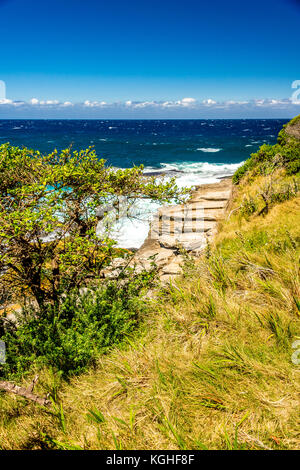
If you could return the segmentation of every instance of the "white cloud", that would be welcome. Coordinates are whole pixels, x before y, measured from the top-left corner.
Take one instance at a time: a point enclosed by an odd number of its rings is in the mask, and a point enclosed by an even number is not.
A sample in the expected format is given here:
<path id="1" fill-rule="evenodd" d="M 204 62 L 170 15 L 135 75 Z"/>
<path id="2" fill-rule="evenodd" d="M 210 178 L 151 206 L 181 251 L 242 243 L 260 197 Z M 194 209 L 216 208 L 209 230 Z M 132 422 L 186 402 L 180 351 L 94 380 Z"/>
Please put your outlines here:
<path id="1" fill-rule="evenodd" d="M 83 104 L 84 106 L 89 107 L 93 107 L 97 106 L 98 102 L 96 101 L 90 102 L 92 101 L 86 100 Z"/>
<path id="2" fill-rule="evenodd" d="M 83 105 L 86 107 L 99 107 L 107 105 L 108 104 L 104 101 L 98 102 L 100 101 L 92 101 L 92 102 L 88 100 L 87 100 L 85 101 L 84 101 Z"/>
<path id="3" fill-rule="evenodd" d="M 147 101 L 143 102 L 140 102 L 134 103 L 134 108 L 142 108 L 155 106 L 157 104 L 153 101 Z"/>
<path id="4" fill-rule="evenodd" d="M 270 105 L 280 105 L 284 104 L 283 105 L 287 104 L 287 102 L 283 100 L 277 100 L 274 99 L 270 100 Z"/>
<path id="5" fill-rule="evenodd" d="M 48 105 L 52 106 L 53 105 L 58 105 L 59 103 L 59 101 L 57 100 L 43 100 L 39 102 L 39 105 L 43 106 Z"/>
<path id="6" fill-rule="evenodd" d="M 274 108 L 279 107 L 277 108 L 282 109 L 290 106 L 295 103 L 292 102 L 291 99 L 255 99 L 253 102 L 255 106 L 260 107 L 270 107 Z"/>
<path id="7" fill-rule="evenodd" d="M 207 106 L 215 105 L 216 103 L 217 102 L 212 99 L 205 99 L 207 100 L 203 100 L 202 103 Z"/>
<path id="8" fill-rule="evenodd" d="M 197 102 L 196 101 L 194 98 L 188 97 L 187 98 L 183 98 L 182 100 L 177 103 L 179 103 L 183 106 L 188 107 L 193 105 Z"/>
<path id="9" fill-rule="evenodd" d="M 189 97 L 179 100 L 175 101 L 171 100 L 165 101 L 134 101 L 128 100 L 124 102 L 126 103 L 115 103 L 111 105 L 117 106 L 117 105 L 121 106 L 125 105 L 126 107 L 139 108 L 155 107 L 156 108 L 170 108 L 187 107 L 191 107 L 197 104 L 197 103 L 196 99 Z"/>
<path id="10" fill-rule="evenodd" d="M 188 104 L 193 103 L 197 101 L 193 98 L 189 97 L 188 98 L 184 98 L 180 101 L 183 103 L 190 103 Z"/>
<path id="11" fill-rule="evenodd" d="M 86 100 L 80 103 L 73 103 L 70 101 L 60 101 L 56 99 L 42 100 L 33 98 L 26 102 L 0 98 L 0 105 L 7 108 L 17 108 L 26 110 L 27 113 L 30 108 L 37 110 L 42 109 L 54 111 L 58 113 L 68 109 L 69 113 L 74 111 L 74 115 L 80 116 L 82 111 L 85 116 L 89 109 L 96 117 L 96 112 L 100 113 L 100 110 L 107 110 L 111 116 L 126 116 L 126 110 L 132 110 L 133 113 L 145 113 L 145 116 L 159 116 L 159 113 L 168 113 L 169 116 L 185 116 L 197 117 L 224 116 L 237 116 L 262 115 L 265 111 L 272 112 L 274 116 L 277 111 L 283 113 L 297 114 L 299 107 L 289 98 L 283 99 L 261 98 L 249 100 L 235 100 L 217 101 L 211 98 L 205 99 L 199 101 L 191 97 L 187 97 L 177 100 L 156 101 L 156 100 L 135 101 L 129 100 L 109 103 L 105 101 L 95 100 Z"/>
<path id="12" fill-rule="evenodd" d="M 177 105 L 175 104 L 179 102 L 168 101 L 164 101 L 166 102 L 161 103 L 161 106 L 165 108 L 169 107 L 173 107 Z"/>
<path id="13" fill-rule="evenodd" d="M 9 99 L 3 98 L 4 99 L 0 99 L 0 104 L 12 104 L 13 102 L 13 101 Z"/>
<path id="14" fill-rule="evenodd" d="M 175 107 L 173 108 L 180 107 L 194 107 L 197 103 L 196 99 L 189 97 L 187 97 L 180 100 L 174 101 L 157 102 L 151 102 L 153 103 L 157 106 L 161 106 L 164 108 L 170 108 Z"/>
<path id="15" fill-rule="evenodd" d="M 49 106 L 58 105 L 60 104 L 59 100 L 39 100 L 36 98 L 32 98 L 30 101 L 31 105 L 38 106 L 36 105 L 43 106 Z"/>
<path id="16" fill-rule="evenodd" d="M 241 101 L 229 100 L 225 102 L 225 104 L 230 106 L 230 105 L 234 106 L 235 105 L 245 105 L 249 103 L 249 101 Z"/>

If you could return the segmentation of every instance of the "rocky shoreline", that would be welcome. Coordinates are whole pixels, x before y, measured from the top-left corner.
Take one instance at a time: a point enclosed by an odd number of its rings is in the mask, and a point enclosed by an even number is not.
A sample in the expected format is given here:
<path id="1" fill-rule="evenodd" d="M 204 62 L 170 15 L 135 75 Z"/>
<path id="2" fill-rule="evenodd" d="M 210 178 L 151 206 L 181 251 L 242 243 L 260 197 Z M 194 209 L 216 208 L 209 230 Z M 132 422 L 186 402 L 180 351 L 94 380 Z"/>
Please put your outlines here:
<path id="1" fill-rule="evenodd" d="M 220 182 L 198 186 L 193 192 L 190 198 L 186 204 L 171 206 L 163 206 L 158 212 L 151 225 L 147 239 L 136 253 L 132 261 L 137 267 L 149 269 L 153 258 L 158 268 L 160 278 L 162 282 L 167 282 L 175 276 L 182 272 L 182 264 L 184 260 L 180 250 L 182 248 L 192 255 L 197 256 L 205 249 L 208 241 L 212 240 L 217 231 L 218 223 L 224 216 L 230 200 L 232 192 L 232 178 L 224 178 Z"/>

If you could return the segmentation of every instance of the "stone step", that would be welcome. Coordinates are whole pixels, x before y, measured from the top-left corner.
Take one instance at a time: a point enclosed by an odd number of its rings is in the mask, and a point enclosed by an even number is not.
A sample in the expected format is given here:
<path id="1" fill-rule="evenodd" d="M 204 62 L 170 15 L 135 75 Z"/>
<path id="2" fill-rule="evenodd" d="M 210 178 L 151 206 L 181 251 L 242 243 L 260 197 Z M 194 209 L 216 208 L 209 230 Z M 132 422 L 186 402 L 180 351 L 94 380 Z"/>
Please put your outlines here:
<path id="1" fill-rule="evenodd" d="M 188 221 L 182 224 L 172 224 L 152 225 L 150 235 L 152 239 L 158 239 L 162 236 L 167 235 L 179 237 L 183 234 L 188 233 L 194 233 L 200 235 L 210 230 L 216 226 L 216 221 L 199 221 L 191 222 L 193 221 Z"/>
<path id="2" fill-rule="evenodd" d="M 213 198 L 211 199 L 220 199 L 224 200 L 226 199 L 228 200 L 231 194 L 231 189 L 227 190 L 222 190 L 216 191 L 218 190 L 210 191 L 203 191 L 199 190 L 196 195 L 200 198 L 207 199 Z"/>
<path id="3" fill-rule="evenodd" d="M 224 197 L 214 196 L 210 196 L 204 197 L 204 196 L 200 198 L 199 197 L 199 202 L 204 201 L 210 201 L 227 202 L 228 200 L 228 198 Z"/>
<path id="4" fill-rule="evenodd" d="M 198 215 L 197 212 L 193 213 L 195 211 L 189 211 L 188 213 L 184 214 L 166 214 L 161 217 L 162 218 L 155 219 L 155 223 L 159 223 L 166 224 L 172 222 L 180 223 L 183 221 L 203 220 L 204 221 L 216 221 L 216 217 L 212 215 L 207 215 L 201 213 L 204 212 L 205 211 L 201 211 Z"/>
<path id="5" fill-rule="evenodd" d="M 210 201 L 195 199 L 197 200 L 191 200 L 190 203 L 193 207 L 193 205 L 197 205 L 200 208 L 206 210 L 212 210 L 219 209 L 224 210 L 224 209 L 227 205 L 227 200 L 225 201 L 215 200 L 217 201 L 211 200 Z"/>

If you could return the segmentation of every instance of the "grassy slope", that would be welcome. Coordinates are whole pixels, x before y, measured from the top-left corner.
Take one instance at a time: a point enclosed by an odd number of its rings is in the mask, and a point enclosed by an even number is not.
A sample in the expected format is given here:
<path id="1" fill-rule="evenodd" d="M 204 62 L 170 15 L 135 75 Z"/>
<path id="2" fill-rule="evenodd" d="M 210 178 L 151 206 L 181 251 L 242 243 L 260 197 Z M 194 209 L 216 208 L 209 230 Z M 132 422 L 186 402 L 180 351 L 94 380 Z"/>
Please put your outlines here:
<path id="1" fill-rule="evenodd" d="M 258 448 L 291 449 L 299 447 L 299 367 L 291 362 L 293 340 L 300 339 L 300 284 L 299 280 L 300 228 L 300 196 L 295 189 L 284 202 L 273 201 L 263 215 L 258 214 L 265 207 L 261 195 L 272 188 L 273 193 L 285 194 L 289 188 L 299 184 L 299 177 L 287 176 L 283 167 L 268 175 L 244 176 L 236 189 L 227 220 L 223 222 L 215 243 L 195 264 L 187 261 L 186 274 L 167 290 L 160 292 L 149 308 L 149 312 L 138 334 L 129 340 L 127 345 L 103 357 L 95 370 L 73 379 L 69 384 L 60 382 L 59 378 L 47 371 L 42 372 L 37 390 L 41 393 L 51 392 L 57 403 L 57 412 L 51 415 L 18 397 L 0 395 L 0 444 L 2 448 L 39 448 L 43 447 L 66 448 L 77 446 L 87 449 L 123 448 L 128 449 L 202 449 L 254 449 Z M 59 411 L 59 403 L 64 411 Z"/>

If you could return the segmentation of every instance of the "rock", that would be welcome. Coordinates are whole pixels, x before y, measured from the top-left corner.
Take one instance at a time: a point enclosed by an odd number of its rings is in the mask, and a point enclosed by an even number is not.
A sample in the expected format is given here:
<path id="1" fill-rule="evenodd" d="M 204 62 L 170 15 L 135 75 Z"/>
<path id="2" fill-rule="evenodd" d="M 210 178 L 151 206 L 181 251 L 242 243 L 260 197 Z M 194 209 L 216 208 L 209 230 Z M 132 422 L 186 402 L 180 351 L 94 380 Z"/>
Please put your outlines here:
<path id="1" fill-rule="evenodd" d="M 155 257 L 154 259 L 155 259 L 156 264 L 164 264 L 169 261 L 173 256 L 174 258 L 174 253 L 170 250 L 162 248 L 161 249 Z"/>
<path id="2" fill-rule="evenodd" d="M 205 249 L 207 243 L 202 240 L 198 240 L 188 243 L 185 249 L 192 252 L 199 253 L 203 250 Z"/>
<path id="3" fill-rule="evenodd" d="M 179 274 L 182 272 L 182 268 L 181 267 L 178 263 L 174 261 L 163 268 L 162 271 L 163 274 Z"/>

